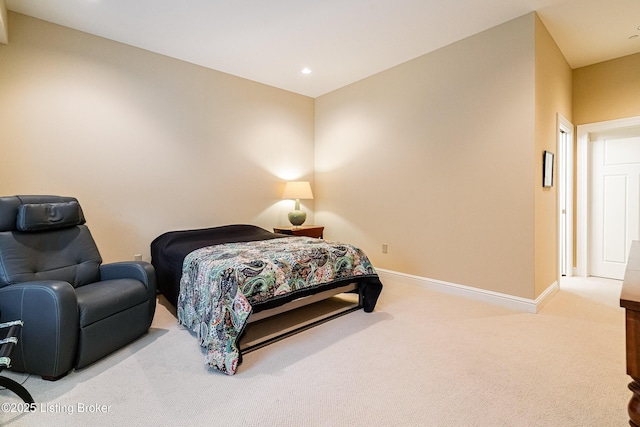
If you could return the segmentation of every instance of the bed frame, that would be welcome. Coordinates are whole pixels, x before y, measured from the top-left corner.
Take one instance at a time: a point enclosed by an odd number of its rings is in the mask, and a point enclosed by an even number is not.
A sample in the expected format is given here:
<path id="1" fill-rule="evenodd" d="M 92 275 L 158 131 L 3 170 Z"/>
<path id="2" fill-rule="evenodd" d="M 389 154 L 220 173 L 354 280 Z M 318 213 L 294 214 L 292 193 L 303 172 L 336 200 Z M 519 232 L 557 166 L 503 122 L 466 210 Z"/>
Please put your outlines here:
<path id="1" fill-rule="evenodd" d="M 274 301 L 269 300 L 255 305 L 239 344 L 242 353 L 247 353 L 346 314 L 362 309 L 368 312 L 373 310 L 382 286 L 376 277 L 376 285 L 365 281 L 346 281 L 334 284 L 321 291 L 309 290 L 289 299 Z M 280 238 L 292 236 L 274 233 L 251 225 L 231 225 L 221 227 L 193 230 L 171 231 L 157 237 L 151 244 L 152 263 L 156 269 L 158 289 L 166 298 L 169 303 L 175 307 L 177 303 L 179 284 L 184 257 L 193 250 L 215 244 Z M 280 318 L 287 313 L 299 312 L 302 308 L 313 315 L 301 316 L 303 320 L 294 324 L 289 324 L 277 330 L 270 330 L 265 325 L 268 319 Z"/>
<path id="2" fill-rule="evenodd" d="M 362 309 L 362 296 L 358 289 L 358 283 L 351 283 L 343 286 L 300 298 L 278 307 L 257 312 L 250 315 L 245 335 L 240 341 L 240 350 L 245 354 L 303 331 L 341 316 Z M 325 302 L 341 294 L 348 294 L 357 295 L 355 302 L 344 299 L 342 303 L 335 302 L 327 307 L 311 312 L 309 316 L 300 322 L 282 327 L 277 331 L 271 331 L 267 327 L 265 332 L 252 334 L 252 329 L 262 321 L 313 305 L 320 307 L 318 303 Z"/>

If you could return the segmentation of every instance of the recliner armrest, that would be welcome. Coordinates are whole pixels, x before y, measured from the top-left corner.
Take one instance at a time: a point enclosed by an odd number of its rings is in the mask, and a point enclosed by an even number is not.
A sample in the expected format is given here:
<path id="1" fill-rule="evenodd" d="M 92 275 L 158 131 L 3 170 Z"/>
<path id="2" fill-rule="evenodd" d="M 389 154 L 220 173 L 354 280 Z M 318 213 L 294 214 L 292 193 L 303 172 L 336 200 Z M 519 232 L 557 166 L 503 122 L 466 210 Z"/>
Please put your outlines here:
<path id="1" fill-rule="evenodd" d="M 144 261 L 125 261 L 106 264 L 101 265 L 99 269 L 100 273 L 100 280 L 109 280 L 129 278 L 138 280 L 146 285 L 149 299 L 149 325 L 151 322 L 155 313 L 156 303 L 156 277 L 155 270 L 152 264 Z"/>
<path id="2" fill-rule="evenodd" d="M 108 280 L 128 278 L 139 280 L 145 284 L 148 288 L 153 287 L 155 294 L 155 270 L 150 263 L 143 261 L 132 261 L 128 262 L 118 262 L 100 265 L 100 280 Z"/>
<path id="3" fill-rule="evenodd" d="M 60 377 L 70 371 L 74 366 L 78 336 L 78 311 L 75 290 L 68 282 L 47 280 L 19 283 L 0 288 L 0 312 L 3 320 L 22 320 L 24 323 L 18 343 L 12 354 L 12 365 L 15 370 L 33 373 L 47 377 Z"/>

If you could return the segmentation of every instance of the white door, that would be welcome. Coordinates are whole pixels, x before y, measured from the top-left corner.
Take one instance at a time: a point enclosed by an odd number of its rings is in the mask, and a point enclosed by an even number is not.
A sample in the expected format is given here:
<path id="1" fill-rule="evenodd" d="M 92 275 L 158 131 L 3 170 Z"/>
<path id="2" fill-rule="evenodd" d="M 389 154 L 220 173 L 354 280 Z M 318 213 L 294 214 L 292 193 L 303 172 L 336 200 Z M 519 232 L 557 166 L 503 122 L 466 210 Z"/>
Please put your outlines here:
<path id="1" fill-rule="evenodd" d="M 607 138 L 599 137 L 593 140 L 591 146 L 592 150 L 591 157 L 592 161 L 591 190 L 589 263 L 591 275 L 621 280 L 623 279 L 631 241 L 639 239 L 640 209 L 640 137 L 620 137 L 610 136 Z"/>

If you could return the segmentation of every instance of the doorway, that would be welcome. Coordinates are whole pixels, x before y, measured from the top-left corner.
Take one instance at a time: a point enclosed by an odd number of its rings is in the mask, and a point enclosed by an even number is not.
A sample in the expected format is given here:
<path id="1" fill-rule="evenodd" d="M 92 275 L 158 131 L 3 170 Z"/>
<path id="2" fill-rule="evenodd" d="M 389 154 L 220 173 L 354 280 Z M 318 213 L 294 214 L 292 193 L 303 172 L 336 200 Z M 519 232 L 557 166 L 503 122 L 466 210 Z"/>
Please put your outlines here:
<path id="1" fill-rule="evenodd" d="M 578 126 L 577 153 L 578 187 L 577 202 L 577 248 L 576 273 L 582 276 L 594 276 L 622 280 L 631 241 L 640 238 L 640 117 L 629 118 Z"/>

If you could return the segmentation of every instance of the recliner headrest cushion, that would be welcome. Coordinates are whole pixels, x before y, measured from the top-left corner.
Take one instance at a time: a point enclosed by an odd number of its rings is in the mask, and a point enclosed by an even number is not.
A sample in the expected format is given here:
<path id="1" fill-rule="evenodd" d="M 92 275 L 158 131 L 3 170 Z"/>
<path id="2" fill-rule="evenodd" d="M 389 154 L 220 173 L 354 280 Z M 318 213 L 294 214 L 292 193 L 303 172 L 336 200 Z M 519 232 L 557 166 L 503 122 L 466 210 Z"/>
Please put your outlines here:
<path id="1" fill-rule="evenodd" d="M 49 204 L 73 202 L 79 203 L 76 197 L 49 195 L 17 195 L 15 196 L 0 196 L 0 232 L 13 231 L 17 231 L 18 213 L 21 205 L 32 204 Z M 84 224 L 84 215 L 81 216 L 83 222 Z M 82 212 L 81 207 L 79 212 Z"/>
<path id="2" fill-rule="evenodd" d="M 61 228 L 84 224 L 85 222 L 81 207 L 77 201 L 67 201 L 69 202 L 45 203 L 31 203 L 23 204 L 18 207 L 18 213 L 16 221 L 16 229 L 20 231 L 38 231 Z"/>

